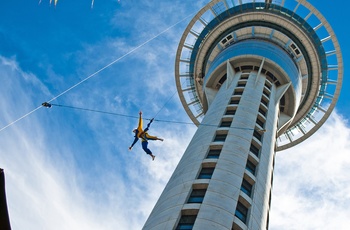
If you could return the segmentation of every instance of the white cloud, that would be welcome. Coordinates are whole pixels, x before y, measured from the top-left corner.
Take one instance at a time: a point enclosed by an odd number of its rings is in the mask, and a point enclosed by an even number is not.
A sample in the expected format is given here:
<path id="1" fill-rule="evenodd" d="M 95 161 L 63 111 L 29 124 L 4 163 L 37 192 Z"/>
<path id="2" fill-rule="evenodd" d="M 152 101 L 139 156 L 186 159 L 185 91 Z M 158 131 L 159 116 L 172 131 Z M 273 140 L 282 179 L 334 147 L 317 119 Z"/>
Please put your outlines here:
<path id="1" fill-rule="evenodd" d="M 297 146 L 285 151 L 277 153 L 274 180 L 274 185 L 272 197 L 272 209 L 270 215 L 270 229 L 288 229 L 292 230 L 301 229 L 348 229 L 348 216 L 350 216 L 350 179 L 348 176 L 350 173 L 350 157 L 349 153 L 350 141 L 350 129 L 345 125 L 348 122 L 334 112 L 328 121 L 310 138 Z"/>

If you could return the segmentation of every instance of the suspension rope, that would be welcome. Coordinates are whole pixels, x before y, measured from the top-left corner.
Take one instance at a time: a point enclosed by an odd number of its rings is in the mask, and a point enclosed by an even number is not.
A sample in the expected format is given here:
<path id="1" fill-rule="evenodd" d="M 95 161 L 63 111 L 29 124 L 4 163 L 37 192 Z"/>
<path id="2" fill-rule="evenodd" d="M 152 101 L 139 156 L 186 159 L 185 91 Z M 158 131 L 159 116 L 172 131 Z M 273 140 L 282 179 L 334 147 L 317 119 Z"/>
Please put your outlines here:
<path id="1" fill-rule="evenodd" d="M 119 116 L 125 117 L 138 119 L 140 117 L 138 116 L 130 115 L 118 113 L 105 111 L 93 109 L 84 108 L 80 107 L 64 105 L 51 103 L 51 104 L 44 102 L 42 105 L 45 107 L 50 108 L 51 106 L 55 106 L 60 107 L 74 109 L 79 110 L 92 112 L 106 114 L 110 115 Z M 186 122 L 170 121 L 164 120 L 154 119 L 154 121 L 165 122 L 177 123 L 186 124 L 194 124 L 192 123 Z M 145 120 L 150 120 L 153 118 L 142 118 Z"/>
<path id="2" fill-rule="evenodd" d="M 163 105 L 158 111 L 153 118 L 156 118 L 158 115 L 165 107 L 174 96 L 175 95 L 177 91 L 175 91 L 167 100 Z"/>
<path id="3" fill-rule="evenodd" d="M 132 118 L 138 118 L 138 116 L 125 115 L 125 114 L 116 113 L 104 111 L 93 109 L 84 108 L 72 106 L 57 104 L 53 104 L 53 103 L 49 105 L 60 107 L 70 108 L 73 109 L 86 111 L 99 113 L 112 115 L 119 116 L 127 117 Z M 43 105 L 45 103 L 44 101 Z M 145 119 L 148 120 L 150 119 Z"/>
<path id="4" fill-rule="evenodd" d="M 49 108 L 52 106 L 54 106 L 66 108 L 79 110 L 93 112 L 111 115 L 118 116 L 126 117 L 131 118 L 138 119 L 139 117 L 140 116 L 136 116 L 118 113 L 111 112 L 93 109 L 84 108 L 72 106 L 57 104 L 50 104 L 44 101 L 43 106 Z M 191 122 L 177 121 L 170 120 L 154 119 L 154 121 L 168 123 L 180 124 L 189 125 L 195 125 L 195 124 Z M 265 130 L 258 130 L 253 128 L 235 127 L 228 127 L 231 129 L 251 130 L 255 130 L 265 132 Z M 200 126 L 207 126 L 214 127 L 218 127 L 218 125 L 208 124 L 200 124 Z M 145 120 L 151 120 L 154 118 L 142 118 Z"/>
<path id="5" fill-rule="evenodd" d="M 177 90 L 175 90 L 173 94 L 169 97 L 163 105 L 158 111 L 153 118 L 157 117 L 158 115 L 165 107 L 174 96 L 177 92 Z M 181 84 L 181 89 L 182 87 L 186 82 L 187 81 L 185 81 Z"/>
<path id="6" fill-rule="evenodd" d="M 176 90 L 172 95 L 172 96 L 168 98 L 168 99 L 158 111 L 155 115 L 154 117 L 155 119 L 158 115 L 168 103 L 173 97 L 176 93 Z"/>
<path id="7" fill-rule="evenodd" d="M 122 59 L 133 53 L 145 45 L 171 29 L 179 24 L 184 21 L 192 15 L 194 14 L 192 13 L 187 16 L 174 24 L 170 26 L 161 32 L 147 40 L 120 57 L 103 67 L 98 70 L 67 89 L 52 98 L 52 99 L 48 100 L 48 102 L 50 102 L 60 97 L 68 92 L 96 75 L 102 71 L 106 69 Z M 0 132 L 11 126 L 21 120 L 33 113 L 42 107 L 43 106 L 39 106 L 17 119 L 5 126 L 0 129 Z M 163 109 L 165 105 L 161 108 Z"/>

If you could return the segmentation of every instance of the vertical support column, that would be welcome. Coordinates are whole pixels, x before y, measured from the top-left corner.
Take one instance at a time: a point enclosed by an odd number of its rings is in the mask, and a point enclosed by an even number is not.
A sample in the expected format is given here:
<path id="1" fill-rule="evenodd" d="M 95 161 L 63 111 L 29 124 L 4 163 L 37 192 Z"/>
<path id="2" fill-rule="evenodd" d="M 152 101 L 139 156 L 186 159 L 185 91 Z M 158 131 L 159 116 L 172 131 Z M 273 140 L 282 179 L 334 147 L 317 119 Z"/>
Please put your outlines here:
<path id="1" fill-rule="evenodd" d="M 271 181 L 273 169 L 274 148 L 278 111 L 278 105 L 275 85 L 266 86 L 266 76 L 262 74 L 258 77 L 257 71 L 242 74 L 241 72 L 235 73 L 231 72 L 229 78 L 224 83 L 214 97 L 203 120 L 154 208 L 143 229 L 175 229 L 182 215 L 193 219 L 193 229 L 261 229 L 265 228 L 269 209 L 269 198 L 271 187 Z M 222 130 L 227 134 L 221 144 L 222 148 L 218 159 L 205 159 L 214 139 Z M 201 203 L 188 203 L 191 192 L 199 185 L 206 188 Z M 220 128 L 225 112 L 234 103 L 236 108 L 230 127 Z M 201 170 L 209 162 L 214 168 L 211 179 L 198 179 Z M 257 125 L 258 116 L 263 117 L 265 133 L 256 134 L 260 129 Z M 250 158 L 254 163 L 254 173 L 248 172 L 247 167 Z M 246 184 L 251 187 L 249 193 L 243 189 Z"/>
<path id="2" fill-rule="evenodd" d="M 220 89 L 204 118 L 201 125 L 198 128 L 179 163 L 150 215 L 143 228 L 144 230 L 149 229 L 153 230 L 157 229 L 161 230 L 166 229 L 174 229 L 182 213 L 182 210 L 187 201 L 189 195 L 192 190 L 192 186 L 196 179 L 202 167 L 203 160 L 205 159 L 207 153 L 211 142 L 212 142 L 222 117 L 231 98 L 232 93 L 232 89 L 226 89 L 225 82 Z M 230 84 L 235 86 L 235 83 Z"/>
<path id="3" fill-rule="evenodd" d="M 276 140 L 277 127 L 277 123 L 279 111 L 279 98 L 276 97 L 276 86 L 274 85 L 267 84 L 265 76 L 263 77 L 260 84 L 264 83 L 262 98 L 266 99 L 268 96 L 268 105 L 260 104 L 259 109 L 263 107 L 267 108 L 265 116 L 265 126 L 263 132 L 263 137 L 261 143 L 260 141 L 261 147 L 259 154 L 259 159 L 257 171 L 255 177 L 255 182 L 249 220 L 248 229 L 266 229 L 267 225 L 270 201 L 270 194 L 272 186 L 273 170 L 273 166 L 275 151 L 274 149 Z"/>
<path id="4" fill-rule="evenodd" d="M 193 229 L 213 229 L 220 230 L 231 229 L 234 217 L 234 213 L 240 185 L 242 180 L 241 174 L 236 171 L 242 169 L 239 167 L 245 160 L 241 158 L 240 154 L 233 150 L 232 147 L 241 148 L 236 145 L 239 141 L 233 137 L 237 131 L 232 127 L 237 126 L 234 118 L 229 129 L 221 151 L 220 156 L 216 163 L 214 172 L 211 179 L 209 181 L 207 190 L 203 201 L 200 207 Z M 212 136 L 214 136 L 225 112 L 231 101 L 233 93 L 237 86 L 241 73 L 235 73 L 234 76 L 232 71 L 227 74 L 227 81 L 222 85 L 213 102 L 206 113 L 203 123 L 210 123 L 215 122 L 217 125 Z M 233 69 L 228 65 L 227 70 Z"/>

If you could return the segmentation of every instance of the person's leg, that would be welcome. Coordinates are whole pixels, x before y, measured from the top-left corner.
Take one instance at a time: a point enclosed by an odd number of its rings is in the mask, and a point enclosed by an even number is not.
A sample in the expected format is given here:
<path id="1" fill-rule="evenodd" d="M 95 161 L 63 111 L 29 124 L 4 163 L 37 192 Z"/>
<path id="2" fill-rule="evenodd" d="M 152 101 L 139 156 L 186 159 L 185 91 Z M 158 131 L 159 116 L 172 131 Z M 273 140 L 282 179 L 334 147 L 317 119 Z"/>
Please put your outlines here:
<path id="1" fill-rule="evenodd" d="M 148 149 L 148 142 L 147 141 L 143 141 L 142 143 L 142 147 L 145 152 L 152 157 L 152 159 L 153 161 L 155 157 L 152 153 L 150 149 Z"/>
<path id="2" fill-rule="evenodd" d="M 158 136 L 152 136 L 147 133 L 145 133 L 145 138 L 146 136 L 147 140 L 158 140 L 163 141 L 163 139 L 161 138 L 156 137 Z"/>

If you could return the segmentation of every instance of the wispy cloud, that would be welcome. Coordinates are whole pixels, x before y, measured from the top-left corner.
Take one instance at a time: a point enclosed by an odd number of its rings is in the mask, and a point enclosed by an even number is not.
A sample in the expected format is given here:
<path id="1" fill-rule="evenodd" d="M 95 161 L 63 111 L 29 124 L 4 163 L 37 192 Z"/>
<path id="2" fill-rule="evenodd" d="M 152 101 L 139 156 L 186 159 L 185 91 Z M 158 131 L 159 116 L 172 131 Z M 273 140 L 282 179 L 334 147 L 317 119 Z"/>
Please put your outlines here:
<path id="1" fill-rule="evenodd" d="M 350 172 L 349 166 L 350 162 L 349 148 L 350 146 L 350 128 L 346 126 L 347 121 L 335 112 L 325 124 L 322 128 L 309 139 L 295 147 L 285 151 L 277 153 L 272 200 L 272 209 L 270 217 L 270 225 L 272 230 L 276 229 L 288 229 L 292 230 L 303 229 L 348 229 L 348 216 L 350 216 L 350 180 L 348 176 Z"/>

